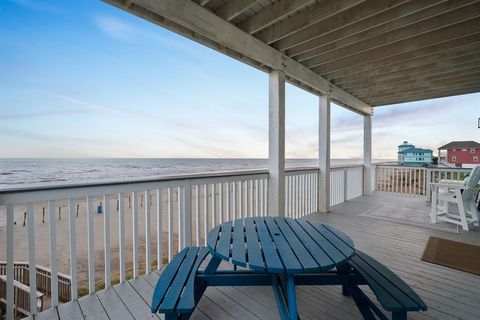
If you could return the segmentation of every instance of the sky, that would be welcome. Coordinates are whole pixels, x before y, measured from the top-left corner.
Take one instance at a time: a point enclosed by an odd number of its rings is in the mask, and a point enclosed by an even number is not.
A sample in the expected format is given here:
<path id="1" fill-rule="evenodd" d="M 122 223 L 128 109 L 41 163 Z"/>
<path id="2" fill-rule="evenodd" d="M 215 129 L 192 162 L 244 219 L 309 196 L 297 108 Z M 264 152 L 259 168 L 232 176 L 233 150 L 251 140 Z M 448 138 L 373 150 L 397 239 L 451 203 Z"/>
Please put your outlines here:
<path id="1" fill-rule="evenodd" d="M 143 157 L 166 158 L 170 157 L 231 158 L 268 158 L 268 78 L 267 74 L 160 27 L 143 20 L 98 0 L 63 1 L 4 0 L 0 4 L 0 158 L 39 157 Z M 477 127 L 477 120 L 480 116 L 480 93 L 376 108 L 373 119 L 373 159 L 394 159 L 400 142 L 407 140 L 419 147 L 434 149 L 452 140 L 480 140 L 480 131 Z M 318 151 L 318 97 L 291 85 L 286 85 L 286 158 L 316 158 Z M 363 150 L 363 117 L 333 104 L 331 118 L 331 157 L 339 159 L 361 158 Z"/>

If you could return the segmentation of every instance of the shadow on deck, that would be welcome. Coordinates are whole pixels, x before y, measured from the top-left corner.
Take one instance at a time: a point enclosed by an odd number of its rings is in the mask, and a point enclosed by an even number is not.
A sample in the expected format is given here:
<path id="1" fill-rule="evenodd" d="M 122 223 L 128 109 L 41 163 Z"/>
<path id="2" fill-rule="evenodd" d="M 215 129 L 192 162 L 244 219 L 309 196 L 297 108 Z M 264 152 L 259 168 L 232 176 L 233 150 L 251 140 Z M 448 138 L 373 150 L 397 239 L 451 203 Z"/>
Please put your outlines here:
<path id="1" fill-rule="evenodd" d="M 391 208 L 405 208 L 420 215 L 428 214 L 429 208 L 423 197 L 381 193 L 374 193 L 373 195 L 360 197 L 333 207 L 329 214 L 313 214 L 306 218 L 312 221 L 330 224 L 351 236 L 357 247 L 386 265 L 414 288 L 427 304 L 429 308 L 428 312 L 410 314 L 408 319 L 478 319 L 480 312 L 480 277 L 463 272 L 424 262 L 420 259 L 429 236 L 436 236 L 480 245 L 480 232 L 473 231 L 456 234 L 447 229 L 432 227 L 421 223 L 404 221 L 384 216 L 372 218 L 369 212 L 382 212 Z M 124 319 L 152 319 L 149 306 L 155 283 L 160 275 L 156 271 L 152 273 L 114 286 L 114 287 L 60 306 L 37 315 L 35 319 Z M 206 291 L 191 319 L 279 319 L 272 289 L 268 287 L 210 287 Z M 302 286 L 297 289 L 300 318 L 305 319 L 360 319 L 360 315 L 352 299 L 341 295 L 341 287 Z M 382 206 L 387 209 L 379 210 Z M 163 319 L 162 314 L 157 317 Z"/>

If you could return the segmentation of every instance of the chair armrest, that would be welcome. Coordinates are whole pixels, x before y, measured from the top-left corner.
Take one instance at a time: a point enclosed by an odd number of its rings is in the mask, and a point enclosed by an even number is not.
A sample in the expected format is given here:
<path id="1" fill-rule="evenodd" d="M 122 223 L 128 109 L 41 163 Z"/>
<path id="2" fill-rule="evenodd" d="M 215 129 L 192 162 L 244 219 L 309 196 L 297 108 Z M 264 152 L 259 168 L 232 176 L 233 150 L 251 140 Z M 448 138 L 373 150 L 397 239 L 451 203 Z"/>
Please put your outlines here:
<path id="1" fill-rule="evenodd" d="M 450 183 L 444 183 L 438 182 L 440 183 L 430 183 L 431 186 L 442 187 L 457 189 L 464 190 L 464 189 L 468 189 L 468 186 Z"/>

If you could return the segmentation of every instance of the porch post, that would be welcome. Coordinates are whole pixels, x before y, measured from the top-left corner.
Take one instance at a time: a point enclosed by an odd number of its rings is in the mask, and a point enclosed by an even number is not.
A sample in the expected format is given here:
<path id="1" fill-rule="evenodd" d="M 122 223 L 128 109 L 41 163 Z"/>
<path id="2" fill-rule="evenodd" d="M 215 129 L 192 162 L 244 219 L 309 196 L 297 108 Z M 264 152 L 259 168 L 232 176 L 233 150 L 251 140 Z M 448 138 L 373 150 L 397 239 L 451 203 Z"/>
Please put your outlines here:
<path id="1" fill-rule="evenodd" d="M 330 98 L 326 95 L 321 95 L 319 98 L 319 170 L 318 193 L 318 206 L 319 212 L 328 212 L 330 207 Z"/>
<path id="2" fill-rule="evenodd" d="M 269 75 L 269 166 L 268 189 L 268 207 L 267 214 L 271 216 L 285 216 L 285 77 L 283 72 L 277 71 L 271 71 Z"/>
<path id="3" fill-rule="evenodd" d="M 366 195 L 370 194 L 372 191 L 372 169 L 373 171 L 372 164 L 372 115 L 364 115 L 364 148 L 363 155 L 364 159 L 363 163 L 364 167 L 364 175 L 363 180 L 364 184 L 363 189 L 363 194 Z"/>

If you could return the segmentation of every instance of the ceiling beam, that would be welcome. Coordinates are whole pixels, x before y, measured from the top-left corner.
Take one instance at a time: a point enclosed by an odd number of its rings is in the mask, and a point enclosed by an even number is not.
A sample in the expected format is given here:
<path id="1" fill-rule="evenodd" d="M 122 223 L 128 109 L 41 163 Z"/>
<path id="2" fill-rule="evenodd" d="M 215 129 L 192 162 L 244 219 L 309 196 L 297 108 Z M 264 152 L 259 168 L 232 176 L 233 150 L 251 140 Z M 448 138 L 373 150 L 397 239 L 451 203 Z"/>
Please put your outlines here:
<path id="1" fill-rule="evenodd" d="M 387 97 L 383 99 L 377 99 L 369 101 L 369 102 L 376 107 L 381 106 L 402 103 L 431 99 L 453 96 L 473 93 L 480 92 L 480 84 L 475 85 L 470 87 L 462 88 L 464 89 L 454 88 L 433 92 L 425 92 L 417 94 L 407 94 Z"/>
<path id="2" fill-rule="evenodd" d="M 434 88 L 424 89 L 426 88 L 413 89 L 407 92 L 403 92 L 391 93 L 380 96 L 376 96 L 368 97 L 369 100 L 373 101 L 390 100 L 397 99 L 401 97 L 420 96 L 427 97 L 433 95 L 439 94 L 443 92 L 449 92 L 461 90 L 468 90 L 472 88 L 480 88 L 480 83 L 475 82 L 473 83 L 456 85 L 452 86 L 446 85 L 438 88 Z"/>
<path id="3" fill-rule="evenodd" d="M 252 6 L 258 1 L 256 0 L 231 0 L 227 2 L 224 5 L 217 9 L 215 13 L 222 18 L 228 21 L 230 21 L 248 9 Z"/>
<path id="4" fill-rule="evenodd" d="M 449 72 L 440 73 L 431 75 L 427 75 L 424 77 L 418 77 L 413 80 L 409 79 L 396 82 L 381 83 L 377 83 L 372 85 L 360 88 L 351 89 L 348 91 L 357 96 L 371 96 L 371 92 L 387 89 L 399 89 L 410 85 L 415 86 L 419 86 L 427 84 L 436 84 L 449 81 L 457 81 L 478 76 L 480 71 L 480 67 L 475 67 L 462 70 Z"/>
<path id="5" fill-rule="evenodd" d="M 286 49 L 286 54 L 300 61 L 315 55 L 311 51 L 321 46 L 331 43 L 343 38 L 384 24 L 392 20 L 400 18 L 418 11 L 430 6 L 442 3 L 439 1 L 433 1 L 427 0 L 425 1 L 411 1 L 381 12 L 380 13 L 354 23 L 343 26 L 337 30 L 323 34 L 320 33 L 309 41 L 300 44 L 287 50 Z"/>
<path id="6" fill-rule="evenodd" d="M 471 45 L 475 45 L 480 42 L 480 32 L 470 35 L 459 35 L 454 39 L 449 40 L 415 50 L 405 52 L 379 59 L 369 62 L 357 64 L 343 69 L 322 74 L 322 76 L 332 81 L 355 76 L 361 76 L 361 74 L 385 67 L 391 67 L 417 59 L 429 59 L 430 56 L 445 53 L 445 54 L 452 53 L 456 50 L 461 48 L 465 48 Z"/>
<path id="7" fill-rule="evenodd" d="M 422 34 L 412 38 L 401 40 L 389 45 L 361 52 L 351 56 L 346 56 L 331 62 L 314 67 L 312 70 L 319 74 L 323 74 L 342 69 L 347 68 L 352 65 L 366 63 L 407 52 L 433 45 L 456 38 L 479 32 L 480 26 L 480 18 L 476 18 L 470 20 L 458 23 L 452 26 L 447 27 L 431 32 Z"/>
<path id="8" fill-rule="evenodd" d="M 436 62 L 446 61 L 467 55 L 471 55 L 480 52 L 480 41 L 465 46 L 457 47 L 453 47 L 448 50 L 443 51 L 430 55 L 420 57 L 404 61 L 400 60 L 400 62 L 378 67 L 374 69 L 366 70 L 360 73 L 351 73 L 353 74 L 335 78 L 330 81 L 336 85 L 347 84 L 358 82 L 362 83 L 373 80 L 388 73 L 398 72 L 404 70 L 417 67 Z"/>
<path id="9" fill-rule="evenodd" d="M 417 10 L 430 4 L 439 2 L 435 0 L 427 0 L 420 3 L 407 0 L 372 0 L 370 1 L 361 3 L 357 6 L 348 9 L 330 17 L 319 23 L 314 24 L 302 30 L 280 40 L 274 43 L 274 47 L 282 51 L 287 50 L 287 55 L 291 56 L 295 56 L 311 48 L 310 44 L 319 38 L 319 43 L 322 44 L 326 42 L 325 38 L 329 38 L 329 36 L 335 34 L 332 39 L 338 39 L 342 34 L 346 35 L 365 30 L 362 25 L 369 25 L 364 27 L 367 28 L 379 25 L 396 17 L 411 13 L 411 10 Z M 415 8 L 408 10 L 399 10 L 407 6 Z M 372 19 L 374 15 L 376 19 Z M 368 22 L 367 24 L 361 22 Z"/>
<path id="10" fill-rule="evenodd" d="M 249 18 L 239 23 L 237 26 L 238 27 L 248 33 L 251 34 L 255 33 L 273 24 L 292 13 L 305 7 L 306 6 L 316 1 L 312 0 L 279 0 L 271 5 L 266 7 Z"/>
<path id="11" fill-rule="evenodd" d="M 447 88 L 458 85 L 472 84 L 477 83 L 480 78 L 480 72 L 479 69 L 473 70 L 468 74 L 464 74 L 432 80 L 420 79 L 413 81 L 403 83 L 393 86 L 377 86 L 359 90 L 351 91 L 359 97 L 368 97 L 370 100 L 376 97 L 408 92 L 423 90 L 428 90 L 434 88 L 438 89 Z"/>
<path id="12" fill-rule="evenodd" d="M 331 62 L 339 59 L 366 51 L 373 50 L 395 43 L 402 40 L 412 39 L 413 40 L 420 35 L 442 30 L 451 25 L 467 20 L 476 18 L 480 16 L 480 3 L 476 3 L 453 11 L 445 12 L 441 14 L 419 22 L 414 16 L 410 16 L 406 18 L 395 21 L 395 25 L 398 29 L 392 30 L 386 27 L 381 27 L 382 33 L 372 37 L 370 30 L 364 33 L 345 38 L 336 42 L 331 45 L 331 50 L 324 51 L 320 54 L 301 62 L 309 68 Z M 406 21 L 418 21 L 414 23 L 410 24 Z M 480 23 L 476 29 L 480 32 Z M 408 25 L 403 26 L 402 20 Z"/>
<path id="13" fill-rule="evenodd" d="M 270 44 L 283 38 L 308 26 L 321 21 L 344 10 L 346 10 L 366 0 L 345 0 L 339 1 L 321 0 L 319 3 L 288 18 L 256 34 L 255 36 L 262 41 L 268 44 Z"/>
<path id="14" fill-rule="evenodd" d="M 123 0 L 104 0 L 125 10 L 210 47 L 239 59 L 239 56 L 243 56 L 257 63 L 256 67 L 265 70 L 265 66 L 270 69 L 283 71 L 287 77 L 295 80 L 309 87 L 320 94 L 328 94 L 333 101 L 353 111 L 363 114 L 371 114 L 372 107 L 349 93 L 331 84 L 331 83 L 297 62 L 245 32 L 206 9 L 189 0 L 133 0 L 127 6 Z"/>
<path id="15" fill-rule="evenodd" d="M 449 72 L 453 72 L 466 69 L 473 66 L 480 64 L 480 52 L 475 52 L 447 60 L 432 62 L 422 65 L 396 71 L 386 72 L 380 75 L 371 75 L 370 77 L 368 72 L 360 77 L 356 76 L 349 81 L 339 85 L 346 90 L 376 85 L 390 82 L 392 83 L 409 79 L 412 80 L 419 76 L 429 76 L 435 74 Z"/>

